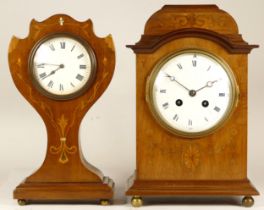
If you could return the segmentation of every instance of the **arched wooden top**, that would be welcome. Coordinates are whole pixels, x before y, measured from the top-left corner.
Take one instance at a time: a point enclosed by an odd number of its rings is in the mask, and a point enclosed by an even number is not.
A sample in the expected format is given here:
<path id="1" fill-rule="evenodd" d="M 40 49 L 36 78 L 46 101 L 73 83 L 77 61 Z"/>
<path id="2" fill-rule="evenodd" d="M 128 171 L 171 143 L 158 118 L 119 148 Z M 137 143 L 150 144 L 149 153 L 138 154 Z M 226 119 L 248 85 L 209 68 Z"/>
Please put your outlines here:
<path id="1" fill-rule="evenodd" d="M 173 40 L 188 37 L 197 37 L 213 41 L 217 43 L 227 50 L 230 54 L 247 54 L 254 48 L 258 47 L 258 45 L 249 45 L 238 32 L 238 27 L 234 19 L 226 12 L 220 9 L 215 5 L 166 5 L 161 9 L 154 13 L 149 19 L 146 24 L 144 33 L 139 41 L 134 45 L 129 45 L 126 47 L 132 48 L 135 53 L 151 53 L 158 49 L 161 46 Z"/>
<path id="2" fill-rule="evenodd" d="M 153 14 L 148 20 L 145 26 L 145 35 L 157 35 L 171 32 L 172 31 L 188 28 L 195 28 L 211 30 L 221 34 L 238 34 L 238 27 L 235 21 L 231 15 L 224 11 L 219 9 L 216 5 L 166 5 L 158 11 Z"/>

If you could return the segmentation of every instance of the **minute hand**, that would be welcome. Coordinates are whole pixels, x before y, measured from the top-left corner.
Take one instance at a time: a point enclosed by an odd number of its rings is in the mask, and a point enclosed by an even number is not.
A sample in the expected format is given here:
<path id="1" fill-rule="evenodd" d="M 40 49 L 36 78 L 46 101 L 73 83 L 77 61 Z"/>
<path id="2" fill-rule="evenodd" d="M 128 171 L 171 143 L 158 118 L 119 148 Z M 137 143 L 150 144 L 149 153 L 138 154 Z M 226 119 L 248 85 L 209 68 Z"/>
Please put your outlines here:
<path id="1" fill-rule="evenodd" d="M 212 87 L 215 82 L 217 82 L 217 80 L 213 80 L 215 81 L 208 81 L 205 86 L 202 87 L 196 90 L 196 93 L 201 90 L 207 87 Z"/>
<path id="2" fill-rule="evenodd" d="M 178 81 L 174 78 L 176 77 L 170 75 L 166 73 L 166 77 L 169 77 L 171 81 L 173 81 L 177 83 L 189 92 L 190 90 Z"/>

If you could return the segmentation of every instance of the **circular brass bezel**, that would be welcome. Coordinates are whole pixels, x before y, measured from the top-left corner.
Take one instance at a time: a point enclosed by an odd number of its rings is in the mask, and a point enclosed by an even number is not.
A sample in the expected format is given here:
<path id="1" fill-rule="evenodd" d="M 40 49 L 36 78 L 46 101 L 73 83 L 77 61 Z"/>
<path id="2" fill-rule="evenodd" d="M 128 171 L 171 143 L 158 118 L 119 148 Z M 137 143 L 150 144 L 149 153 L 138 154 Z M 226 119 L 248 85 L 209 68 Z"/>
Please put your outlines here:
<path id="1" fill-rule="evenodd" d="M 51 99 L 56 100 L 69 100 L 77 97 L 83 94 L 93 83 L 96 75 L 97 67 L 97 62 L 95 54 L 92 48 L 88 42 L 77 36 L 69 33 L 54 33 L 48 35 L 41 39 L 35 44 L 30 53 L 28 63 L 28 67 L 30 76 L 33 84 L 38 91 L 45 96 Z M 65 37 L 73 39 L 80 43 L 85 48 L 87 52 L 90 57 L 91 65 L 91 73 L 89 78 L 83 87 L 73 93 L 63 95 L 55 94 L 52 93 L 43 88 L 39 83 L 36 78 L 36 76 L 34 72 L 34 57 L 39 47 L 45 42 L 49 40 L 58 37 Z"/>
<path id="2" fill-rule="evenodd" d="M 146 100 L 150 110 L 152 114 L 158 123 L 164 128 L 171 133 L 175 135 L 187 138 L 197 138 L 206 136 L 211 134 L 224 125 L 233 112 L 238 103 L 239 95 L 239 88 L 237 84 L 235 76 L 233 72 L 229 66 L 224 60 L 213 54 L 203 50 L 197 49 L 187 49 L 172 53 L 169 55 L 160 59 L 154 67 L 147 79 L 146 86 Z M 162 67 L 166 63 L 171 59 L 179 55 L 185 53 L 192 53 L 203 54 L 213 59 L 219 63 L 223 68 L 226 72 L 230 80 L 231 86 L 231 96 L 229 104 L 227 109 L 225 113 L 219 122 L 214 126 L 210 128 L 203 131 L 197 132 L 188 132 L 177 129 L 174 128 L 167 123 L 165 118 L 159 113 L 157 106 L 153 98 L 154 89 L 153 89 L 154 83 L 159 72 Z"/>

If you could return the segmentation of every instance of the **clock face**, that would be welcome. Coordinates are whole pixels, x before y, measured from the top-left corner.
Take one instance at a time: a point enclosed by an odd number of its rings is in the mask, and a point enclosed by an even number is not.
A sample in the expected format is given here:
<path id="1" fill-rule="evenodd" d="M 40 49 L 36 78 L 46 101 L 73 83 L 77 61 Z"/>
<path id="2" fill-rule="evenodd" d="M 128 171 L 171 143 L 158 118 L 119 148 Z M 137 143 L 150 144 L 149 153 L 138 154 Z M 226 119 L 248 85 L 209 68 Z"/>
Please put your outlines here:
<path id="1" fill-rule="evenodd" d="M 228 66 L 212 55 L 201 51 L 185 51 L 175 54 L 164 60 L 155 68 L 150 77 L 148 87 L 150 107 L 157 120 L 166 128 L 176 134 L 188 137 L 196 137 L 206 135 L 212 132 L 222 124 L 230 114 L 237 100 L 237 87 L 234 76 Z"/>
<path id="2" fill-rule="evenodd" d="M 77 96 L 91 84 L 95 74 L 95 57 L 93 52 L 89 45 L 69 36 L 63 35 L 58 35 L 44 40 L 34 49 L 31 57 L 30 68 L 34 82 L 39 90 L 45 95 L 54 99 L 69 99 Z"/>

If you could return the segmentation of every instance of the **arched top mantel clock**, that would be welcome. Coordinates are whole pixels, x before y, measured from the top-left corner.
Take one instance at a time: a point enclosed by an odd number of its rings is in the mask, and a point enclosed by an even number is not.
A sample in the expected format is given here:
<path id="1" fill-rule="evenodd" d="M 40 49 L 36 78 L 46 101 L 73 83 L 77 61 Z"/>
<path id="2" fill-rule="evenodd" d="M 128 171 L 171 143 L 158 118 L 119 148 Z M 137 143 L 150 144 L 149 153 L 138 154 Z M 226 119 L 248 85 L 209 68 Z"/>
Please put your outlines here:
<path id="1" fill-rule="evenodd" d="M 251 45 L 244 41 L 238 31 L 238 27 L 234 19 L 226 12 L 213 5 L 166 5 L 152 15 L 146 23 L 144 33 L 135 45 L 127 45 L 135 52 L 137 68 L 136 72 L 137 94 L 136 99 L 137 115 L 136 119 L 137 125 L 137 152 L 136 171 L 129 181 L 130 186 L 126 194 L 132 196 L 132 205 L 137 206 L 142 205 L 142 197 L 149 196 L 203 195 L 230 195 L 245 196 L 242 203 L 246 206 L 254 205 L 252 195 L 258 195 L 257 191 L 247 178 L 247 78 L 247 57 L 252 49 L 259 46 Z"/>

